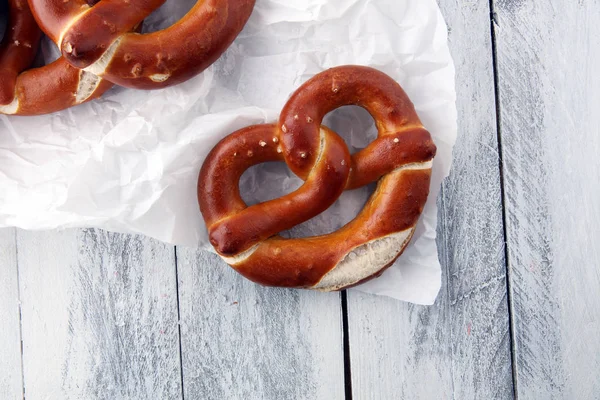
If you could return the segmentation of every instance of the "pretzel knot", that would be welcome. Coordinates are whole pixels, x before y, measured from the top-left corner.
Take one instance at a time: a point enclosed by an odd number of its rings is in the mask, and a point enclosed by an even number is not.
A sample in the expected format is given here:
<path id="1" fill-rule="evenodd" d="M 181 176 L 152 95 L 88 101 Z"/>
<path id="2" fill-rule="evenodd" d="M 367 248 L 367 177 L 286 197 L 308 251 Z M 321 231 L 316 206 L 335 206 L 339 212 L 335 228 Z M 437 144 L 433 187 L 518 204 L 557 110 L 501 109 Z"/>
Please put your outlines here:
<path id="1" fill-rule="evenodd" d="M 223 139 L 209 154 L 201 169 L 198 184 L 199 206 L 208 227 L 210 241 L 224 260 L 245 277 L 259 284 L 270 286 L 308 288 L 326 291 L 338 290 L 361 283 L 381 274 L 402 252 L 410 240 L 429 193 L 431 170 L 436 148 L 429 133 L 422 125 L 411 102 L 401 87 L 387 75 L 368 67 L 345 66 L 328 70 L 315 76 L 294 93 L 284 108 L 277 125 L 257 125 L 240 130 Z M 357 188 L 378 180 L 376 191 L 355 219 L 336 232 L 318 237 L 286 239 L 277 234 L 318 215 L 335 202 L 344 190 Z M 238 183 L 242 174 L 251 166 L 269 161 L 283 161 L 305 182 L 298 190 L 283 197 L 248 207 L 241 198 Z M 344 142 L 336 133 L 321 125 L 323 117 L 329 112 L 343 105 L 357 105 L 366 109 L 375 119 L 378 130 L 378 138 L 364 149 L 351 156 Z"/>
<path id="2" fill-rule="evenodd" d="M 170 27 L 161 31 L 141 35 L 131 31 L 156 9 L 163 4 L 164 0 L 28 0 L 41 29 L 61 48 L 63 57 L 73 66 L 85 70 L 119 85 L 141 89 L 155 89 L 180 83 L 200 73 L 218 59 L 240 32 L 249 18 L 256 0 L 199 0 L 182 19 Z"/>

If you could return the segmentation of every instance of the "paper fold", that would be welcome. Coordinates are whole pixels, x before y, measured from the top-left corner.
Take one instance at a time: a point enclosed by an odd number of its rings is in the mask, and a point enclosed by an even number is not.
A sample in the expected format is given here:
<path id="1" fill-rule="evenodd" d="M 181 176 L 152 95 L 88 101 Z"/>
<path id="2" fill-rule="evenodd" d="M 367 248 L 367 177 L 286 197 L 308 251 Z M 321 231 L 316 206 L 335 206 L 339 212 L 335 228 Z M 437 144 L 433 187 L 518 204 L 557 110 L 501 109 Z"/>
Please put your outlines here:
<path id="1" fill-rule="evenodd" d="M 425 126 L 433 135 L 438 151 L 434 164 L 431 194 L 414 238 L 402 257 L 381 277 L 356 289 L 421 304 L 432 304 L 439 290 L 441 273 L 435 241 L 437 211 L 436 198 L 442 181 L 449 171 L 457 129 L 456 120 L 454 68 L 447 44 L 447 29 L 435 0 L 259 0 L 246 28 L 222 58 L 204 73 L 185 83 L 168 89 L 147 92 L 120 88 L 111 89 L 102 99 L 52 115 L 36 117 L 0 117 L 0 226 L 12 226 L 34 230 L 73 227 L 97 227 L 115 231 L 142 234 L 176 245 L 210 248 L 196 199 L 196 187 L 198 172 L 205 156 L 221 138 L 247 125 L 275 121 L 288 96 L 306 80 L 329 67 L 350 64 L 373 66 L 390 75 L 400 83 L 411 98 Z M 252 170 L 242 178 L 241 187 L 247 201 L 263 200 L 299 187 L 300 181 L 282 165 L 266 165 Z M 347 193 L 325 213 L 293 230 L 294 234 L 303 235 L 330 232 L 353 218 L 369 195 L 368 187 Z M 354 150 L 365 146 L 376 134 L 371 118 L 361 109 L 346 107 L 328 116 L 325 123 L 343 136 Z M 194 4 L 196 0 L 169 1 L 146 22 L 146 29 L 154 29 L 174 22 Z"/>

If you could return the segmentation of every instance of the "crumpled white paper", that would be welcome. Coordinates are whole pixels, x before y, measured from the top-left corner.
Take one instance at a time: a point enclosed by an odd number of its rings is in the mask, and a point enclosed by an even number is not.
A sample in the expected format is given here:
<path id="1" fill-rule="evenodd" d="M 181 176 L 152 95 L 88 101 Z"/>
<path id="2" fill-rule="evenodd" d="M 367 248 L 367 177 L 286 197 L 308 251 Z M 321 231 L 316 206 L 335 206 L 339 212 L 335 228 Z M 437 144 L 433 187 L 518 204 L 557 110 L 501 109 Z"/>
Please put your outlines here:
<path id="1" fill-rule="evenodd" d="M 246 28 L 222 58 L 203 74 L 179 86 L 151 92 L 114 88 L 100 100 L 52 115 L 36 117 L 0 117 L 0 226 L 13 226 L 33 230 L 73 227 L 98 227 L 114 231 L 143 234 L 175 245 L 198 246 L 211 250 L 196 199 L 197 176 L 205 156 L 221 138 L 246 125 L 275 121 L 288 96 L 306 80 L 327 68 L 347 64 L 367 65 L 380 69 L 400 82 L 413 101 L 424 124 L 431 132 L 438 147 L 429 199 L 413 240 L 397 263 L 379 278 L 356 289 L 420 304 L 432 304 L 439 290 L 441 273 L 435 240 L 437 216 L 436 199 L 442 180 L 448 173 L 457 130 L 456 121 L 454 68 L 447 44 L 447 28 L 435 0 L 257 0 L 256 8 Z M 241 187 L 246 200 L 251 203 L 273 198 L 297 188 L 302 183 L 281 164 L 266 164 L 252 169 L 242 177 Z M 331 232 L 352 219 L 370 194 L 369 187 L 347 193 L 325 213 L 291 231 L 295 235 L 311 235 Z M 376 134 L 371 118 L 363 109 L 345 107 L 327 117 L 326 124 L 342 135 L 354 150 L 365 146 Z M 145 23 L 145 29 L 152 30 L 169 25 L 184 14 L 197 0 L 169 1 Z"/>

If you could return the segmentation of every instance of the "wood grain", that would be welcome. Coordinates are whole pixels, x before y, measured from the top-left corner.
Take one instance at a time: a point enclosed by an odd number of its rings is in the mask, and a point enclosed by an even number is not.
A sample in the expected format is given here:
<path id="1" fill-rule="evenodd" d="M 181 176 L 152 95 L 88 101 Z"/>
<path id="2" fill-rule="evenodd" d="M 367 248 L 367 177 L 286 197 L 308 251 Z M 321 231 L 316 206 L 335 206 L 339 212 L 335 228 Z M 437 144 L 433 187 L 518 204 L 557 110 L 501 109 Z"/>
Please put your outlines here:
<path id="1" fill-rule="evenodd" d="M 21 345 L 19 292 L 15 232 L 15 229 L 0 229 L 0 361 L 0 397 L 9 400 L 22 399 L 23 395 L 21 353 Z"/>
<path id="2" fill-rule="evenodd" d="M 182 327 L 182 344 L 185 399 L 344 399 L 344 378 L 341 312 L 339 294 L 318 294 L 310 292 L 262 288 L 242 278 L 215 255 L 197 250 L 178 248 L 178 270 Z"/>
<path id="3" fill-rule="evenodd" d="M 213 255 L 189 249 L 178 249 L 179 276 L 176 280 L 174 249 L 147 239 L 92 230 L 35 233 L 0 230 L 0 398 L 23 398 L 23 375 L 26 399 L 180 399 L 184 391 L 187 398 L 246 398 L 343 399 L 344 381 L 340 296 L 260 288 L 242 279 Z M 595 76 L 600 66 L 600 1 L 574 1 L 496 0 L 495 9 L 502 148 L 513 322 L 516 392 L 519 398 L 594 399 L 600 392 L 600 200 L 600 80 Z M 422 307 L 353 292 L 348 293 L 350 350 L 353 395 L 355 399 L 509 398 L 513 396 L 498 153 L 488 2 L 439 0 L 450 27 L 451 48 L 456 62 L 460 133 L 452 172 L 440 195 L 439 245 L 445 283 L 434 307 Z M 181 326 L 178 325 L 177 284 L 180 290 Z M 183 359 L 179 360 L 179 328 L 181 328 Z M 24 344 L 21 370 L 20 323 Z M 19 321 L 19 298 L 23 319 Z"/>
<path id="4" fill-rule="evenodd" d="M 25 393 L 27 400 L 48 399 L 181 399 L 181 386 L 174 248 L 137 236 L 110 234 L 96 229 L 39 233 L 19 231 L 17 243 L 22 305 L 23 354 Z"/>
<path id="5" fill-rule="evenodd" d="M 455 159 L 451 175 L 445 183 L 439 201 L 438 245 L 444 272 L 444 284 L 436 304 L 429 308 L 405 304 L 353 292 L 349 293 L 349 333 L 351 356 L 353 392 L 356 399 L 405 398 L 416 399 L 507 399 L 513 396 L 509 325 L 499 163 L 495 111 L 495 100 L 489 6 L 487 2 L 462 2 L 439 0 L 449 26 L 451 50 L 456 63 L 459 119 L 459 137 L 454 153 Z"/>
<path id="6" fill-rule="evenodd" d="M 597 72 L 600 68 L 600 1 L 565 1 L 505 0 L 495 4 L 498 69 L 507 217 L 511 294 L 513 304 L 517 391 L 519 398 L 545 398 L 591 399 L 600 397 L 600 249 L 600 157 L 600 83 Z"/>

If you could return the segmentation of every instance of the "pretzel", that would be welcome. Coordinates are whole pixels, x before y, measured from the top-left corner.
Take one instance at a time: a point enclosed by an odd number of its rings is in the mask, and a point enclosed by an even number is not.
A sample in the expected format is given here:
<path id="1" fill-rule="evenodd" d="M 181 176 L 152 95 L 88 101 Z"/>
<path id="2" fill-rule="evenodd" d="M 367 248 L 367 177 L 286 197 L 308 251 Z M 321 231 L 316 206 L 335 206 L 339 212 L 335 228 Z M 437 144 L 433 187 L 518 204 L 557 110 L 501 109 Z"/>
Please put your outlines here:
<path id="1" fill-rule="evenodd" d="M 0 43 L 0 114 L 35 115 L 55 112 L 94 99 L 110 88 L 111 84 L 88 72 L 81 71 L 73 67 L 61 58 L 49 65 L 23 72 L 31 65 L 37 52 L 41 37 L 41 33 L 30 10 L 26 0 L 9 0 L 10 13 L 5 35 Z"/>
<path id="2" fill-rule="evenodd" d="M 432 164 L 436 148 L 429 133 L 422 125 L 411 102 L 401 87 L 387 75 L 368 67 L 344 66 L 331 69 L 316 75 L 295 92 L 284 107 L 278 125 L 256 125 L 237 131 L 224 139 L 210 152 L 201 169 L 198 182 L 198 197 L 200 209 L 208 229 L 210 242 L 222 258 L 246 278 L 263 285 L 334 291 L 362 283 L 379 275 L 398 258 L 411 239 L 428 196 Z M 376 191 L 355 219 L 336 232 L 318 237 L 286 239 L 277 234 L 317 215 L 331 205 L 344 190 L 357 188 L 378 180 Z M 238 183 L 241 176 L 251 166 L 269 161 L 282 161 L 305 182 L 298 190 L 283 197 L 248 207 L 241 198 Z M 375 119 L 378 130 L 378 138 L 359 152 L 351 156 L 344 142 L 336 133 L 321 125 L 324 115 L 343 105 L 357 105 L 366 109 Z"/>
<path id="3" fill-rule="evenodd" d="M 102 0 L 92 7 L 84 0 L 28 0 L 41 29 L 61 48 L 63 57 L 73 66 L 93 73 L 121 86 L 140 89 L 155 89 L 178 84 L 198 74 L 214 63 L 231 44 L 245 25 L 253 9 L 255 0 L 198 0 L 195 6 L 178 22 L 165 30 L 142 35 L 130 31 L 166 0 Z"/>

